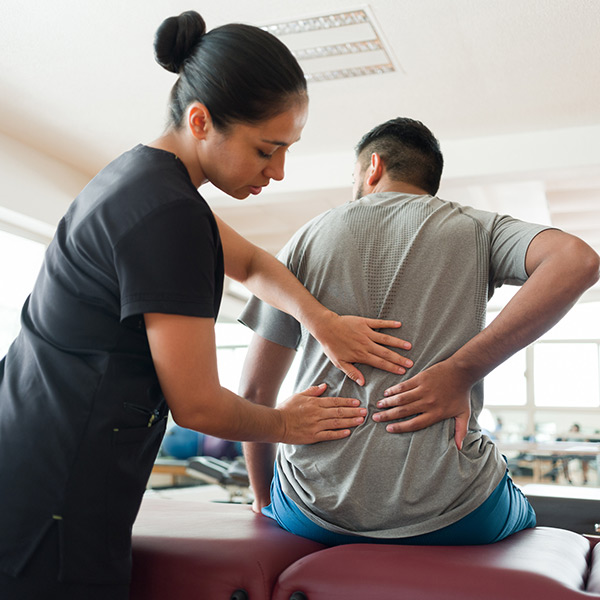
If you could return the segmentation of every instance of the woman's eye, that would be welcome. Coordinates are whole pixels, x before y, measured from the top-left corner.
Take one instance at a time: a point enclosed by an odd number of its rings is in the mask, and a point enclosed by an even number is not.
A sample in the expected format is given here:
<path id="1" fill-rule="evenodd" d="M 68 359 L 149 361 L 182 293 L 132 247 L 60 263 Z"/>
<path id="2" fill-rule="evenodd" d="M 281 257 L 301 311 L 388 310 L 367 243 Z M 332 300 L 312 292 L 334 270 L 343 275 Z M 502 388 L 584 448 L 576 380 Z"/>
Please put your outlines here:
<path id="1" fill-rule="evenodd" d="M 266 153 L 259 149 L 258 152 L 258 153 L 261 158 L 268 159 L 272 158 L 272 154 L 270 154 Z"/>

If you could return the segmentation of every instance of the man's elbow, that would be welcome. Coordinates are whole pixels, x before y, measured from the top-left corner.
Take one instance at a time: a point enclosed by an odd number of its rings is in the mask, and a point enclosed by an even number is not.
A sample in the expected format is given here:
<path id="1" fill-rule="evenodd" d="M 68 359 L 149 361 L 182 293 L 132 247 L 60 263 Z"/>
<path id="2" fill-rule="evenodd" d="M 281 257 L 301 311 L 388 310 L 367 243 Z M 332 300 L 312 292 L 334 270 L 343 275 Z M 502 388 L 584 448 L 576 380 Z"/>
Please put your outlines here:
<path id="1" fill-rule="evenodd" d="M 577 246 L 574 253 L 573 262 L 574 268 L 578 274 L 583 292 L 597 283 L 600 278 L 600 256 L 587 244 L 578 238 L 575 238 L 576 242 L 573 243 Z"/>
<path id="2" fill-rule="evenodd" d="M 243 398 L 254 404 L 265 405 L 263 406 L 274 407 L 276 403 L 277 393 L 273 391 L 269 385 L 261 385 L 255 381 L 251 380 L 247 381 L 242 379 L 238 391 L 239 395 Z"/>

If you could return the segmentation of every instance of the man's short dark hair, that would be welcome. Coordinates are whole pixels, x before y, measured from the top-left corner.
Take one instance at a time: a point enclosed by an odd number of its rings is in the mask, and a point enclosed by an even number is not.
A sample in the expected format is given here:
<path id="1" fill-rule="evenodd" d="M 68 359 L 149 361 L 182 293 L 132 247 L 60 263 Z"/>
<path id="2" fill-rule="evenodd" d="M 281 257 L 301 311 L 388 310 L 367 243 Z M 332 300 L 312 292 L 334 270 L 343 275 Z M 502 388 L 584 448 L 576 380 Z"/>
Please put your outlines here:
<path id="1" fill-rule="evenodd" d="M 373 153 L 379 154 L 391 179 L 412 184 L 424 189 L 429 195 L 435 195 L 439 188 L 443 167 L 443 158 L 438 141 L 429 129 L 419 121 L 407 118 L 395 118 L 375 127 L 362 138 L 356 147 L 356 155 L 361 164 L 361 169 L 365 170 Z"/>

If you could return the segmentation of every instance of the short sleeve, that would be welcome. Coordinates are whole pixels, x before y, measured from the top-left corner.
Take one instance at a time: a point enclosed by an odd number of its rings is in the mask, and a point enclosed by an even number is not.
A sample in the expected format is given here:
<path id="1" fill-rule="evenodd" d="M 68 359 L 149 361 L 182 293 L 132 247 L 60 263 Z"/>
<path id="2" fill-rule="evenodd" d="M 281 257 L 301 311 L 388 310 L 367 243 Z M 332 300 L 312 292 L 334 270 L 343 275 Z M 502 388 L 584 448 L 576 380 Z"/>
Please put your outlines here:
<path id="1" fill-rule="evenodd" d="M 299 323 L 291 316 L 253 297 L 247 304 L 240 316 L 239 321 L 251 329 L 256 333 L 265 339 L 291 349 L 297 349 L 301 341 L 301 328 Z"/>
<path id="2" fill-rule="evenodd" d="M 302 328 L 299 322 L 291 316 L 263 302 L 254 296 L 246 305 L 238 320 L 243 324 L 265 339 L 291 349 L 297 350 L 302 340 Z M 278 259 L 294 273 L 296 269 L 290 263 L 290 254 L 294 245 L 295 235 L 278 254 Z"/>
<path id="3" fill-rule="evenodd" d="M 119 282 L 121 301 L 121 319 L 148 312 L 158 312 L 203 317 L 216 317 L 220 300 L 223 274 L 223 261 L 217 225 L 208 207 L 199 202 L 185 201 L 173 202 L 152 212 L 126 234 L 115 247 L 115 266 Z"/>
<path id="4" fill-rule="evenodd" d="M 515 285 L 522 285 L 528 278 L 525 266 L 525 261 L 528 248 L 533 239 L 542 231 L 549 228 L 546 226 L 524 222 L 509 216 L 497 216 L 492 227 L 490 245 L 490 284 L 494 287 L 498 287 L 504 284 Z"/>

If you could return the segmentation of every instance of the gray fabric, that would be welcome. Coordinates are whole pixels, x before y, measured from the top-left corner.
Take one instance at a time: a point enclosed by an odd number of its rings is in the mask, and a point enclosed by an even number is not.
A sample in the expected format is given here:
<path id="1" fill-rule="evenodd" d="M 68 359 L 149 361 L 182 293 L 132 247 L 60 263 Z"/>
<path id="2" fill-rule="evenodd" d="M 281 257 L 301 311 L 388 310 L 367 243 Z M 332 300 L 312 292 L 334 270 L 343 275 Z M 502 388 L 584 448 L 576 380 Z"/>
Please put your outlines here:
<path id="1" fill-rule="evenodd" d="M 316 523 L 332 531 L 386 538 L 420 535 L 453 524 L 482 504 L 500 481 L 507 466 L 492 441 L 481 433 L 477 420 L 483 406 L 483 383 L 474 386 L 471 398 L 473 415 L 462 452 L 454 446 L 454 420 L 448 420 L 412 434 L 390 434 L 371 418 L 386 388 L 452 355 L 459 348 L 484 327 L 487 300 L 495 288 L 505 283 L 520 284 L 526 280 L 525 256 L 529 243 L 544 227 L 450 203 L 434 197 L 385 193 L 371 195 L 322 214 L 299 231 L 281 252 L 280 258 L 324 305 L 338 313 L 401 320 L 403 327 L 388 332 L 413 342 L 413 349 L 407 354 L 415 364 L 404 377 L 361 365 L 368 384 L 362 389 L 331 365 L 318 344 L 294 319 L 253 298 L 239 319 L 264 338 L 291 348 L 304 344 L 296 391 L 324 381 L 328 384 L 327 394 L 358 398 L 369 411 L 366 421 L 346 439 L 304 446 L 280 445 L 277 460 L 283 491 Z"/>

